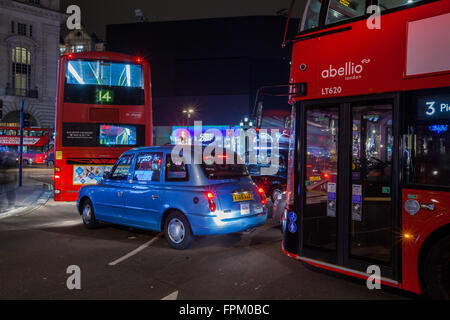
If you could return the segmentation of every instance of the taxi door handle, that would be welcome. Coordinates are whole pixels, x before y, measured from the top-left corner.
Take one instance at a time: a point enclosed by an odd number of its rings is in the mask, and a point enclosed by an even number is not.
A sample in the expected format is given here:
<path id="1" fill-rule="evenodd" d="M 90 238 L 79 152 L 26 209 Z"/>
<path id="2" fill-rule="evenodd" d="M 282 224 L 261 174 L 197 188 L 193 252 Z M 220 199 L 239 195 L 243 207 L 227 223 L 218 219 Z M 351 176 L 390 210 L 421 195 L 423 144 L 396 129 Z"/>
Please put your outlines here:
<path id="1" fill-rule="evenodd" d="M 157 195 L 152 195 L 152 199 L 155 200 L 159 199 L 159 196 Z"/>

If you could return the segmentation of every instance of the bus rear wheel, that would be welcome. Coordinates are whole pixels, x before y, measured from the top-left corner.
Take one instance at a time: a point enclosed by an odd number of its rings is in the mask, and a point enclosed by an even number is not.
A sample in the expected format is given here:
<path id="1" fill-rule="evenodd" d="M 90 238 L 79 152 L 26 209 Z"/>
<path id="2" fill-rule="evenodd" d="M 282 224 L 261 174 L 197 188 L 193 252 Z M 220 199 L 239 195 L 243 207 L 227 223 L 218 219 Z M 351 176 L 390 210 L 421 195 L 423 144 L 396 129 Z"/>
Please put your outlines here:
<path id="1" fill-rule="evenodd" d="M 450 299 L 450 236 L 448 236 L 435 243 L 428 253 L 425 259 L 424 266 L 424 275 L 425 293 L 430 297 L 434 299 Z"/>

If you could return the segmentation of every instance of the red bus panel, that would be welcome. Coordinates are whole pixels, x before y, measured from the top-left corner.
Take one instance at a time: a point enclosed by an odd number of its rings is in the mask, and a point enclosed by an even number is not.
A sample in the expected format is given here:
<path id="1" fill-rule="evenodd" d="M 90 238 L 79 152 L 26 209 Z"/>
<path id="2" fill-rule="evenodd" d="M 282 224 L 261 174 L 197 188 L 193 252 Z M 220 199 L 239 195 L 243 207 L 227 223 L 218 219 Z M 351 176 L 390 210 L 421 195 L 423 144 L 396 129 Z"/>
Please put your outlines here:
<path id="1" fill-rule="evenodd" d="M 55 201 L 76 201 L 81 186 L 97 183 L 101 180 L 104 172 L 109 171 L 120 155 L 131 148 L 152 145 L 152 116 L 150 70 L 149 63 L 141 58 L 110 52 L 86 52 L 62 56 L 59 65 L 57 108 L 55 158 Z"/>

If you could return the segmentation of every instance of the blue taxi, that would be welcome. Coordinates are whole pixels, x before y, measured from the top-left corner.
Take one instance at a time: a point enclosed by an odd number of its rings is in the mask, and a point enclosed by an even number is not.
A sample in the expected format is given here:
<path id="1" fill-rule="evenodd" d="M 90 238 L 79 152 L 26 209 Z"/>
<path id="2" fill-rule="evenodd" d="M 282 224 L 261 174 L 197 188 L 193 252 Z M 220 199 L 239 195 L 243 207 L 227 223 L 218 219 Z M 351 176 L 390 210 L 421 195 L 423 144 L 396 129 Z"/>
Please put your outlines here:
<path id="1" fill-rule="evenodd" d="M 109 173 L 105 173 L 102 181 L 98 185 L 85 186 L 80 190 L 77 205 L 78 210 L 86 227 L 93 228 L 101 222 L 105 222 L 155 231 L 163 231 L 168 242 L 173 248 L 181 250 L 189 248 L 193 242 L 195 236 L 206 235 L 215 235 L 239 232 L 254 228 L 265 224 L 267 219 L 266 198 L 263 190 L 258 188 L 252 180 L 245 165 L 232 161 L 233 164 L 219 164 L 232 162 L 217 161 L 216 156 L 203 157 L 201 164 L 191 164 L 179 157 L 172 158 L 173 146 L 136 148 L 123 154 L 118 160 Z M 217 157 L 227 158 L 224 154 Z"/>

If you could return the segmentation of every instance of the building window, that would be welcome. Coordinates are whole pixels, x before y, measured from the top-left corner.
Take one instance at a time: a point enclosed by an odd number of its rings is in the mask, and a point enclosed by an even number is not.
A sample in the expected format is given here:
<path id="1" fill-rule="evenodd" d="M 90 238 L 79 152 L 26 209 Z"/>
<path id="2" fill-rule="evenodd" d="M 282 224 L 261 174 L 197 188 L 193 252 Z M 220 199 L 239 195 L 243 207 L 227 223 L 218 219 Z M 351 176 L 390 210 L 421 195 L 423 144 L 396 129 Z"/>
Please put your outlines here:
<path id="1" fill-rule="evenodd" d="M 11 61 L 12 59 L 12 79 L 13 87 L 15 90 L 16 95 L 23 96 L 27 95 L 27 93 L 31 86 L 31 55 L 30 51 L 25 48 L 21 47 L 16 47 L 12 49 Z"/>
<path id="2" fill-rule="evenodd" d="M 26 36 L 27 34 L 27 26 L 26 24 L 18 23 L 18 34 L 21 35 Z"/>
<path id="3" fill-rule="evenodd" d="M 29 27 L 29 36 L 32 37 L 33 35 L 33 27 L 31 24 Z"/>
<path id="4" fill-rule="evenodd" d="M 11 33 L 15 33 L 15 22 L 13 21 L 11 21 Z"/>
<path id="5" fill-rule="evenodd" d="M 85 48 L 85 46 L 83 45 L 77 45 L 75 48 L 75 52 L 83 52 Z"/>
<path id="6" fill-rule="evenodd" d="M 29 3 L 37 5 L 40 5 L 40 0 L 28 0 Z"/>

